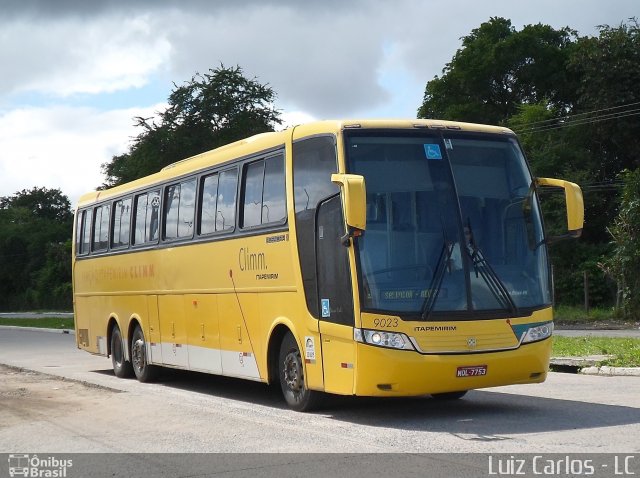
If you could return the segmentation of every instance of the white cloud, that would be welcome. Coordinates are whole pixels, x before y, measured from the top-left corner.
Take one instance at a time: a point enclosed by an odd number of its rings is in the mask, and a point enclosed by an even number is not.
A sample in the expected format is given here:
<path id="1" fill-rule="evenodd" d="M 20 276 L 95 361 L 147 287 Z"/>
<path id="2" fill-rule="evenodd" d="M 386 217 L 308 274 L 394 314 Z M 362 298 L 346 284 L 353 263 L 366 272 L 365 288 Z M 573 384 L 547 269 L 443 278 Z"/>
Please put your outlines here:
<path id="1" fill-rule="evenodd" d="M 147 108 L 135 108 L 103 112 L 88 108 L 75 108 L 65 107 L 17 109 L 0 116 L 0 196 L 7 196 L 23 189 L 29 189 L 35 186 L 61 189 L 74 203 L 81 194 L 92 190 L 105 181 L 99 166 L 110 160 L 112 156 L 126 151 L 131 138 L 140 132 L 133 127 L 133 116 L 151 116 L 166 105 L 160 104 Z"/>
<path id="2" fill-rule="evenodd" d="M 156 34 L 152 20 L 146 14 L 134 17 L 108 16 L 95 21 L 76 18 L 64 18 L 54 21 L 40 20 L 34 23 L 23 20 L 3 25 L 0 29 L 0 44 L 9 46 L 0 49 L 0 60 L 4 74 L 0 76 L 0 89 L 6 94 L 29 92 L 61 97 L 82 93 L 97 94 L 144 86 L 149 80 L 150 76 L 166 65 L 171 54 L 171 46 L 166 39 Z"/>

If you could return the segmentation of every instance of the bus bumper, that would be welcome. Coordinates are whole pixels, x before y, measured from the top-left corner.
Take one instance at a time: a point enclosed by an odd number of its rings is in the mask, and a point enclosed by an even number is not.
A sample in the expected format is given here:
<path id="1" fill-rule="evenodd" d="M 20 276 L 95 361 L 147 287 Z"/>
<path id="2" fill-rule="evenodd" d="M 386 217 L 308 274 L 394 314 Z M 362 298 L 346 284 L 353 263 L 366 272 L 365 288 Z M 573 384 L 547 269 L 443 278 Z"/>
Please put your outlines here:
<path id="1" fill-rule="evenodd" d="M 354 394 L 362 396 L 412 396 L 459 391 L 514 384 L 539 383 L 545 381 L 548 371 L 552 340 L 548 338 L 542 341 L 523 345 L 514 350 L 485 353 L 441 355 L 422 355 L 414 351 L 395 350 L 357 343 L 357 363 L 354 387 Z M 470 368 L 482 371 L 484 366 L 484 375 L 461 376 Z"/>

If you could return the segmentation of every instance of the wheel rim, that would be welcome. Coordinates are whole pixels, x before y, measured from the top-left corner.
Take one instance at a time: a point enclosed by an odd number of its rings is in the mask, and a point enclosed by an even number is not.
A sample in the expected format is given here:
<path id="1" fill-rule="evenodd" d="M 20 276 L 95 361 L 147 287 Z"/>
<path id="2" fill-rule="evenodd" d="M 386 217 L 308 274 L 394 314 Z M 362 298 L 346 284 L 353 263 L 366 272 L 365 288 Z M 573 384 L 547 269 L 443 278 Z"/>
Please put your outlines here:
<path id="1" fill-rule="evenodd" d="M 301 361 L 299 353 L 297 351 L 291 350 L 285 357 L 283 365 L 283 376 L 284 382 L 290 391 L 297 400 L 297 397 L 304 392 L 304 380 Z"/>
<path id="2" fill-rule="evenodd" d="M 113 355 L 114 360 L 116 364 L 121 365 L 123 362 L 123 353 L 122 342 L 121 338 L 119 334 L 117 334 L 114 340 L 113 349 L 112 353 Z"/>
<path id="3" fill-rule="evenodd" d="M 141 338 L 137 338 L 134 342 L 132 348 L 132 360 L 133 364 L 138 371 L 144 370 L 145 365 L 144 346 L 144 342 Z"/>

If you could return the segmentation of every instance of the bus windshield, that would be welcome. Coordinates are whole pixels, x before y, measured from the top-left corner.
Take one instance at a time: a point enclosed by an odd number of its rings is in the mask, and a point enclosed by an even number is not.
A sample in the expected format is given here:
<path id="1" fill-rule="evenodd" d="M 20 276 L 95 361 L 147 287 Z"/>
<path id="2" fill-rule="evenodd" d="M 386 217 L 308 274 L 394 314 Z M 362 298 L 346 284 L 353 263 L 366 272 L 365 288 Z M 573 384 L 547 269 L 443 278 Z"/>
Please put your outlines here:
<path id="1" fill-rule="evenodd" d="M 449 318 L 453 315 L 471 318 L 524 315 L 551 304 L 550 272 L 539 207 L 529 170 L 516 139 L 512 136 L 448 131 L 441 133 L 353 132 L 346 137 L 348 172 L 364 176 L 367 190 L 367 229 L 356 241 L 362 310 L 425 319 Z"/>

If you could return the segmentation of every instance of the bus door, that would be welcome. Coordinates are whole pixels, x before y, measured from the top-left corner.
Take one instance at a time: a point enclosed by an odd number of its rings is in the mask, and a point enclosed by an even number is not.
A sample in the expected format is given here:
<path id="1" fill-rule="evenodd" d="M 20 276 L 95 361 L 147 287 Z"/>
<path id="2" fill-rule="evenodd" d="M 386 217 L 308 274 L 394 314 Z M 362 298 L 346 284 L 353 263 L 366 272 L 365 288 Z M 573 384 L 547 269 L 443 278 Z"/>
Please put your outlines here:
<path id="1" fill-rule="evenodd" d="M 348 255 L 349 248 L 343 245 L 340 238 L 344 233 L 344 224 L 340 194 L 331 197 L 320 204 L 317 212 L 316 238 L 317 275 L 320 311 L 320 325 L 325 391 L 331 393 L 352 394 L 354 385 L 355 347 L 353 338 L 354 316 L 352 291 Z"/>

